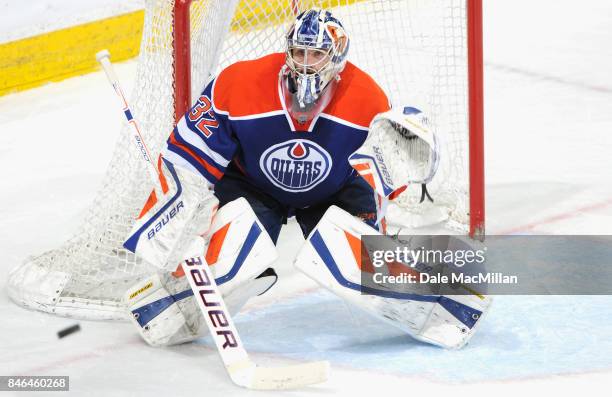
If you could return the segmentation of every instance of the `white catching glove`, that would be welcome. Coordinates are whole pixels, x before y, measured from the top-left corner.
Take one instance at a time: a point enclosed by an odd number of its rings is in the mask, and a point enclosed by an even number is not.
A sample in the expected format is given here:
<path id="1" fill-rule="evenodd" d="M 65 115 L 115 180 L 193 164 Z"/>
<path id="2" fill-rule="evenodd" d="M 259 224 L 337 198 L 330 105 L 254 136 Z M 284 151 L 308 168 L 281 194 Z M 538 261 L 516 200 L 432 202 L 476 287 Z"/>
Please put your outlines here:
<path id="1" fill-rule="evenodd" d="M 376 191 L 383 196 L 388 197 L 395 191 L 409 184 L 417 183 L 424 185 L 430 182 L 436 173 L 439 163 L 439 144 L 437 136 L 429 127 L 427 117 L 418 109 L 411 107 L 397 108 L 379 114 L 372 120 L 368 137 L 363 146 L 350 157 L 349 161 L 363 177 L 364 172 L 373 174 Z M 389 159 L 401 159 L 393 162 Z M 368 163 L 367 168 L 362 163 Z"/>

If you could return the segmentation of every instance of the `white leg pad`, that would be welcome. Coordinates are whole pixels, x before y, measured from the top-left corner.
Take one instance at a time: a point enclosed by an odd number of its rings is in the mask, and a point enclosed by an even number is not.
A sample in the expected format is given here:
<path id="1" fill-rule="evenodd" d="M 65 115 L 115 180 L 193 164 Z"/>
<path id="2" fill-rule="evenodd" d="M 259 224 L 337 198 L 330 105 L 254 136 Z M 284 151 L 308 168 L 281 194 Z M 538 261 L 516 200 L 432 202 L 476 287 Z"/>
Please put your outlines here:
<path id="1" fill-rule="evenodd" d="M 394 293 L 382 289 L 371 295 L 362 294 L 361 273 L 360 246 L 360 236 L 365 235 L 380 235 L 380 233 L 338 207 L 332 206 L 325 214 L 306 242 L 296 258 L 294 264 L 296 268 L 333 293 L 377 318 L 403 330 L 417 339 L 448 348 L 459 348 L 468 341 L 490 305 L 491 299 L 483 295 L 447 296 L 438 296 Z"/>
<path id="2" fill-rule="evenodd" d="M 277 278 L 273 271 L 265 271 L 277 260 L 277 253 L 273 243 L 246 200 L 242 198 L 230 203 L 219 209 L 205 238 L 201 238 L 190 247 L 189 252 L 199 255 L 206 251 L 206 259 L 210 266 L 231 313 L 237 313 L 250 297 L 263 293 L 275 283 Z M 184 276 L 176 273 L 163 273 L 153 275 L 130 288 L 123 298 L 132 319 L 145 341 L 153 346 L 166 346 L 191 341 L 203 335 L 207 330 L 200 311 L 193 299 L 193 294 Z"/>

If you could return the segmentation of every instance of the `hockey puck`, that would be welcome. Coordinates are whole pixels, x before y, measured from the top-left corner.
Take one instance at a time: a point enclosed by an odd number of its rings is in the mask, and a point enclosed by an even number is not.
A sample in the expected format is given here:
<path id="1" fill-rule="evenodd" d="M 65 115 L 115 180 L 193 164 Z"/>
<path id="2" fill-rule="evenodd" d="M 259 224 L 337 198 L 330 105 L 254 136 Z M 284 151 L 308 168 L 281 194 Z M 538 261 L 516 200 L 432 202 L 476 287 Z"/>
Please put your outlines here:
<path id="1" fill-rule="evenodd" d="M 63 338 L 73 333 L 80 331 L 80 325 L 78 324 L 76 324 L 61 330 L 57 332 L 58 338 Z"/>

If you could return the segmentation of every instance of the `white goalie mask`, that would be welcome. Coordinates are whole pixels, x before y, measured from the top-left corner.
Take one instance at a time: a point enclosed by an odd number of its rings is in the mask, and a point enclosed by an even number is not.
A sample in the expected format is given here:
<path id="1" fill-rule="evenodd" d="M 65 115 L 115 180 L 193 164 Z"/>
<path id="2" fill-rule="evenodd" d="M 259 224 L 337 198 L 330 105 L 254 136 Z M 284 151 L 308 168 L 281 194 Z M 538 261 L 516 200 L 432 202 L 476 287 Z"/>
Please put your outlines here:
<path id="1" fill-rule="evenodd" d="M 283 88 L 287 109 L 298 122 L 303 123 L 313 119 L 329 103 L 340 74 L 346 63 L 349 44 L 349 39 L 340 21 L 333 17 L 331 12 L 315 8 L 302 12 L 291 26 L 286 37 L 286 66 L 283 70 Z"/>

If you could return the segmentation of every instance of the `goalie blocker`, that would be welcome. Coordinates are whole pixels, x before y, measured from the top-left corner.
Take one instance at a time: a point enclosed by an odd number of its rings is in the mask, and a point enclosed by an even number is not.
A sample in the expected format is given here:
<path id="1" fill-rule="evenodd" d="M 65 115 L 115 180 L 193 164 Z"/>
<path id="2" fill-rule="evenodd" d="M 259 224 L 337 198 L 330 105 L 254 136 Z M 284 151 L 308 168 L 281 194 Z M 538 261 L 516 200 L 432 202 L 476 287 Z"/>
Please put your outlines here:
<path id="1" fill-rule="evenodd" d="M 208 228 L 218 202 L 212 191 L 212 187 L 205 179 L 181 165 L 176 166 L 160 155 L 158 162 L 159 181 L 157 190 L 153 190 L 133 226 L 129 237 L 124 244 L 125 248 L 135 253 L 149 263 L 157 268 L 173 272 L 185 257 L 186 250 L 196 237 L 205 232 Z M 161 198 L 156 194 L 161 190 Z"/>

